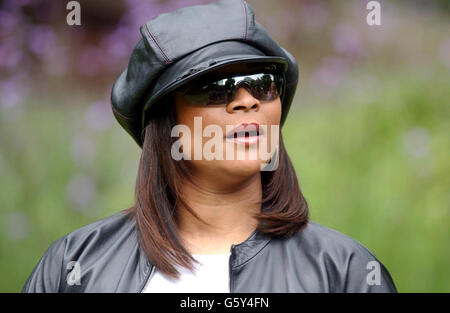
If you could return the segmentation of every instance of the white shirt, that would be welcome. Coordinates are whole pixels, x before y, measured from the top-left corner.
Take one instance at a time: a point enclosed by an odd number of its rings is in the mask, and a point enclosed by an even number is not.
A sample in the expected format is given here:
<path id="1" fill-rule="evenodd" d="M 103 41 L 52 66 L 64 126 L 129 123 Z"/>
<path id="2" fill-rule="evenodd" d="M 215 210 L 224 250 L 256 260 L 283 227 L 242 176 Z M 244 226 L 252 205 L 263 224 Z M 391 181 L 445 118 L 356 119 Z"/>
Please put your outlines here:
<path id="1" fill-rule="evenodd" d="M 167 277 L 154 267 L 145 287 L 141 293 L 229 293 L 229 259 L 231 252 L 223 254 L 195 254 L 191 255 L 201 264 L 194 263 L 195 270 L 194 273 L 183 267 L 177 267 L 180 273 L 180 277 L 178 280 Z"/>

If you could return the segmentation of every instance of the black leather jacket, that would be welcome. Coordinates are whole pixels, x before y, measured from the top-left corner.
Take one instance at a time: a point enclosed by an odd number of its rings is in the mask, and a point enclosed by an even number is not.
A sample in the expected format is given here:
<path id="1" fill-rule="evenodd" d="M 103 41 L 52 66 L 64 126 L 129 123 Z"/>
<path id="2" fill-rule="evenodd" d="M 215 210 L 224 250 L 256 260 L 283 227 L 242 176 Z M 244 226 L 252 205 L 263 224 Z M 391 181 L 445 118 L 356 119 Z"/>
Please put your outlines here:
<path id="1" fill-rule="evenodd" d="M 352 238 L 310 221 L 304 230 L 288 238 L 280 239 L 254 231 L 243 243 L 231 246 L 230 267 L 230 292 L 391 292 L 397 291 L 388 271 L 369 250 Z M 58 239 L 48 249 L 32 272 L 21 292 L 123 292 L 138 293 L 142 291 L 150 275 L 153 266 L 139 245 L 134 220 L 127 217 L 123 211 L 76 230 Z M 78 275 L 73 277 L 76 268 Z"/>

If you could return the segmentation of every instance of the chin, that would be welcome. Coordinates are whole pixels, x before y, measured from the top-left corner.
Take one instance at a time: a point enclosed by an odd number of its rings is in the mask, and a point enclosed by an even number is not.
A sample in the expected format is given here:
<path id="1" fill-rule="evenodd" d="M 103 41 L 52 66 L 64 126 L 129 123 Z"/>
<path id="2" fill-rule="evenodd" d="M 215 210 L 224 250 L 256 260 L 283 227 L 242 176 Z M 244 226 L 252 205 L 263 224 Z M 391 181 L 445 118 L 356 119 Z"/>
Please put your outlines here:
<path id="1" fill-rule="evenodd" d="M 225 171 L 234 176 L 246 177 L 250 177 L 253 176 L 261 171 L 261 164 L 262 164 L 261 160 L 235 160 L 231 161 L 226 161 L 223 167 Z"/>

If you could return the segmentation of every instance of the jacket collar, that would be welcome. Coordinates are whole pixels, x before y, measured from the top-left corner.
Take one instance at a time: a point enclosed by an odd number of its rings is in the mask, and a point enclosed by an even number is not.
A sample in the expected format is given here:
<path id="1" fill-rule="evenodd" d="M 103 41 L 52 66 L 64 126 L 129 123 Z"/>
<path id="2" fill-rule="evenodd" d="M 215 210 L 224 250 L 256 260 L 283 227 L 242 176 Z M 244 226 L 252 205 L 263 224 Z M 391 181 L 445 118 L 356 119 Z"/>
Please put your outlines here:
<path id="1" fill-rule="evenodd" d="M 231 257 L 230 255 L 232 269 L 242 265 L 251 259 L 258 254 L 261 250 L 265 248 L 270 241 L 271 240 L 271 236 L 263 233 L 255 229 L 248 238 L 241 243 L 231 246 Z M 140 252 L 139 271 L 142 275 L 140 278 L 141 283 L 143 283 L 147 280 L 149 275 L 152 270 L 153 266 L 149 260 L 141 246 L 138 244 Z"/>
<path id="2" fill-rule="evenodd" d="M 231 264 L 232 268 L 234 268 L 242 265 L 251 259 L 263 249 L 269 242 L 271 240 L 271 236 L 263 233 L 255 229 L 252 233 L 246 240 L 239 244 L 231 246 Z"/>

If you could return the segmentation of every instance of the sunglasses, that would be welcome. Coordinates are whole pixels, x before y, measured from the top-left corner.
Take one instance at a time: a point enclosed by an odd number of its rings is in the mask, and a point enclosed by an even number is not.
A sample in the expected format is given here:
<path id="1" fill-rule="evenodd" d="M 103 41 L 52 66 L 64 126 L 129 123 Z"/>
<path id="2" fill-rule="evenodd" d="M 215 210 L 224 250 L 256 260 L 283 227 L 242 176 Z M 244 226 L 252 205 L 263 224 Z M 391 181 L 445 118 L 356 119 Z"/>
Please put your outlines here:
<path id="1" fill-rule="evenodd" d="M 243 87 L 255 98 L 262 101 L 269 101 L 274 100 L 281 96 L 284 83 L 284 75 L 276 73 L 258 73 L 246 75 L 234 75 L 223 77 L 217 77 L 211 76 L 194 81 L 188 84 L 182 89 L 176 91 L 183 94 L 183 98 L 187 103 L 207 106 L 227 104 L 233 100 L 237 92 L 238 88 Z"/>

